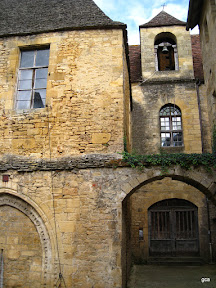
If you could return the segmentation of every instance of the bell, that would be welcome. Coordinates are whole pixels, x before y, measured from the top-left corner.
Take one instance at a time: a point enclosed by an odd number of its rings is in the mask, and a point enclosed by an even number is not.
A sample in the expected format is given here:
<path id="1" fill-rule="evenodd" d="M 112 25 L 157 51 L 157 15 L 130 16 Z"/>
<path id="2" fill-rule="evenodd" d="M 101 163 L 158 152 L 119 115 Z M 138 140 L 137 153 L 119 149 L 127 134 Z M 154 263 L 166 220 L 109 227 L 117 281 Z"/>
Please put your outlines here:
<path id="1" fill-rule="evenodd" d="M 166 45 L 164 45 L 162 51 L 163 54 L 167 54 L 169 52 Z"/>

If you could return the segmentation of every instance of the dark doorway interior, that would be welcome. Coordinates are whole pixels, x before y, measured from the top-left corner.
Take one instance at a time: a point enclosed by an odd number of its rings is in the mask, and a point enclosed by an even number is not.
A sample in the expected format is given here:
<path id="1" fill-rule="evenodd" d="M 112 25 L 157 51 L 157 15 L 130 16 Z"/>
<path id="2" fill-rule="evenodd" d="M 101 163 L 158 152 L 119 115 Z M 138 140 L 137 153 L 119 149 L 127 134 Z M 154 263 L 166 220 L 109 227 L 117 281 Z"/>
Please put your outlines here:
<path id="1" fill-rule="evenodd" d="M 150 207 L 148 211 L 149 223 L 149 256 L 198 256 L 199 254 L 198 220 L 198 210 L 196 206 L 190 202 L 185 200 L 179 199 L 168 199 L 156 203 Z"/>

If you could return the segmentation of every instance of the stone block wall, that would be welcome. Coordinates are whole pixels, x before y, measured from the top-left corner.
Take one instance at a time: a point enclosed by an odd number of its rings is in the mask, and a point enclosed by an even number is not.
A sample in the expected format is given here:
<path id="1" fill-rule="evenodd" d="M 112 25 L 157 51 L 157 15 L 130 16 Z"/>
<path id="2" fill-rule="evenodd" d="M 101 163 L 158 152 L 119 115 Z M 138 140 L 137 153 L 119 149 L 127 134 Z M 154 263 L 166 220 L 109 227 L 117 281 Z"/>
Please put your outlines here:
<path id="1" fill-rule="evenodd" d="M 216 122 L 216 65 L 215 53 L 216 35 L 216 20 L 215 22 L 216 14 L 216 6 L 214 0 L 209 0 L 205 1 L 204 0 L 201 17 L 199 25 L 200 29 L 201 47 L 202 49 L 203 65 L 205 82 L 207 87 L 207 93 L 208 107 L 209 117 L 211 128 L 211 132 Z"/>
<path id="2" fill-rule="evenodd" d="M 4 277 L 4 287 L 41 287 L 42 274 L 42 249 L 40 239 L 38 234 L 34 225 L 29 218 L 17 209 L 5 205 L 0 207 L 0 229 L 1 233 L 0 238 L 0 248 L 3 249 Z"/>
<path id="3" fill-rule="evenodd" d="M 172 81 L 155 83 L 146 81 L 143 85 L 133 84 L 132 88 L 133 92 L 132 130 L 133 148 L 136 152 L 144 154 L 155 153 L 159 153 L 161 148 L 163 148 L 163 152 L 169 152 L 201 153 L 202 149 L 201 140 L 201 135 L 199 115 L 195 82 L 170 82 Z M 173 150 L 174 147 L 161 147 L 160 140 L 160 126 L 159 111 L 164 105 L 169 103 L 177 105 L 181 109 L 182 117 L 183 139 L 183 146 Z"/>
<path id="4" fill-rule="evenodd" d="M 216 36 L 216 31 L 215 33 L 216 25 L 215 21 L 216 13 L 216 6 L 214 0 L 208 0 L 203 3 L 203 6 L 199 25 L 200 29 L 200 35 L 202 52 L 203 62 L 203 66 L 205 81 L 207 88 L 207 95 L 208 105 L 209 119 L 211 127 L 211 133 L 213 130 L 213 128 L 216 123 L 216 84 L 215 86 L 216 80 L 216 61 L 214 56 L 215 52 Z"/>
<path id="5" fill-rule="evenodd" d="M 117 152 L 123 151 L 123 141 L 124 131 L 129 138 L 128 128 L 124 120 L 126 111 L 124 105 L 128 105 L 129 89 L 127 82 L 127 68 L 123 48 L 123 33 L 121 29 L 109 30 L 68 31 L 16 37 L 0 38 L 0 111 L 1 155 L 7 153 L 30 156 L 37 158 L 42 158 L 66 156 L 74 154 L 100 152 L 100 153 Z M 15 104 L 18 72 L 20 57 L 20 49 L 28 49 L 42 47 L 49 44 L 50 52 L 48 74 L 46 108 L 16 111 Z"/>
<path id="6" fill-rule="evenodd" d="M 39 287 L 53 287 L 59 283 L 59 273 L 61 272 L 67 287 L 107 288 L 112 287 L 119 288 L 126 287 L 126 279 L 130 271 L 132 260 L 131 256 L 136 255 L 139 244 L 134 248 L 137 242 L 137 227 L 144 223 L 144 242 L 147 246 L 146 208 L 156 202 L 168 197 L 186 199 L 198 206 L 199 210 L 200 229 L 201 241 L 206 241 L 206 218 L 202 216 L 205 212 L 205 195 L 196 189 L 186 184 L 163 177 L 159 168 L 149 168 L 142 171 L 119 165 L 119 168 L 112 168 L 113 160 L 118 160 L 112 155 L 91 155 L 51 161 L 33 161 L 29 158 L 19 157 L 2 159 L 0 177 L 0 206 L 1 230 L 6 232 L 0 235 L 0 249 L 4 250 L 5 267 L 4 268 L 4 279 L 10 283 L 17 280 L 16 285 L 23 285 L 24 277 L 19 277 L 19 273 L 24 273 L 27 283 L 25 287 L 38 287 L 32 284 L 35 280 Z M 188 182 L 190 178 L 200 182 L 200 187 L 205 187 L 204 191 L 210 195 L 215 192 L 207 187 L 214 188 L 213 180 L 215 176 L 215 171 L 210 174 L 204 170 L 196 169 L 185 171 L 174 167 L 169 170 L 170 175 L 179 175 L 179 180 Z M 212 222 L 214 221 L 215 214 L 211 212 Z M 215 226 L 211 226 L 214 233 L 215 242 Z M 142 251 L 146 253 L 147 249 L 145 245 Z M 202 246 L 203 251 L 208 248 Z M 14 265 L 9 266 L 12 261 Z"/>

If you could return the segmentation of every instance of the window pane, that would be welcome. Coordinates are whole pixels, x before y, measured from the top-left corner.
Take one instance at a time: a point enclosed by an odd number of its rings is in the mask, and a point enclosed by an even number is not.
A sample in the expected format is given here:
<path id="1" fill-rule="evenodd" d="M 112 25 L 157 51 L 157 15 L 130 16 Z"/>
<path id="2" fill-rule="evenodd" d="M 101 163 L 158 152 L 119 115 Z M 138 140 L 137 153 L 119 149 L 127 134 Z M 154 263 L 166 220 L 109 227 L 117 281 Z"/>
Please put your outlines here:
<path id="1" fill-rule="evenodd" d="M 36 79 L 40 79 L 41 78 L 46 79 L 47 77 L 48 72 L 48 68 L 45 68 L 41 69 L 37 69 L 36 72 Z"/>
<path id="2" fill-rule="evenodd" d="M 32 79 L 33 71 L 34 70 L 21 70 L 20 73 L 20 80 L 23 80 Z"/>
<path id="3" fill-rule="evenodd" d="M 22 51 L 21 54 L 21 62 L 20 66 L 21 68 L 28 67 L 33 67 L 34 63 L 34 52 L 36 51 Z"/>
<path id="4" fill-rule="evenodd" d="M 36 79 L 35 82 L 35 88 L 38 88 L 36 89 L 41 88 L 46 88 L 47 84 L 47 79 Z"/>
<path id="5" fill-rule="evenodd" d="M 17 109 L 29 109 L 30 107 L 30 101 L 18 101 L 17 104 Z"/>
<path id="6" fill-rule="evenodd" d="M 172 124 L 173 130 L 181 130 L 182 129 L 181 126 L 181 117 L 172 117 Z"/>
<path id="7" fill-rule="evenodd" d="M 178 132 L 180 133 L 173 133 L 173 145 L 176 146 L 182 146 L 182 132 Z"/>
<path id="8" fill-rule="evenodd" d="M 161 122 L 161 130 L 168 130 L 166 131 L 170 130 L 170 126 L 169 117 L 162 117 L 164 118 L 160 118 Z"/>
<path id="9" fill-rule="evenodd" d="M 18 91 L 17 98 L 17 100 L 29 100 L 30 102 L 31 98 L 31 90 L 28 90 L 24 91 Z"/>
<path id="10" fill-rule="evenodd" d="M 42 99 L 45 99 L 46 97 L 46 89 L 39 89 L 35 90 L 35 93 L 39 93 Z"/>
<path id="11" fill-rule="evenodd" d="M 166 147 L 166 146 L 170 146 L 170 133 L 161 133 L 161 146 Z"/>
<path id="12" fill-rule="evenodd" d="M 45 49 L 47 50 L 37 50 L 36 61 L 35 67 L 36 66 L 48 66 L 49 62 L 49 49 Z"/>
<path id="13" fill-rule="evenodd" d="M 32 80 L 21 80 L 23 81 L 19 81 L 19 90 L 28 90 L 32 88 Z"/>
<path id="14" fill-rule="evenodd" d="M 33 109 L 34 108 L 41 108 L 45 107 L 45 99 L 46 95 L 46 91 L 45 89 L 43 90 L 36 90 L 34 93 Z"/>

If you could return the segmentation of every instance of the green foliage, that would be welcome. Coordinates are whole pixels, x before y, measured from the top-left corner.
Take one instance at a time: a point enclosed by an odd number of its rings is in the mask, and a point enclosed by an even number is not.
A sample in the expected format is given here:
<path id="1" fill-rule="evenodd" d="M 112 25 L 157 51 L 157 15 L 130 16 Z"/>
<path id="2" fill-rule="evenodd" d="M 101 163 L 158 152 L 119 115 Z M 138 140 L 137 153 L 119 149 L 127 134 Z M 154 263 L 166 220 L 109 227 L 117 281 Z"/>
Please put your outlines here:
<path id="1" fill-rule="evenodd" d="M 182 168 L 188 170 L 194 167 L 202 166 L 206 168 L 206 170 L 210 172 L 212 168 L 216 170 L 216 155 L 209 153 L 201 154 L 197 154 L 193 153 L 193 154 L 178 153 L 168 154 L 164 153 L 160 154 L 138 155 L 134 153 L 131 154 L 127 152 L 123 152 L 123 161 L 129 164 L 132 168 L 138 167 L 136 168 L 142 169 L 145 167 L 157 166 L 161 167 L 163 173 L 168 173 L 168 168 L 174 165 L 178 165 Z"/>

